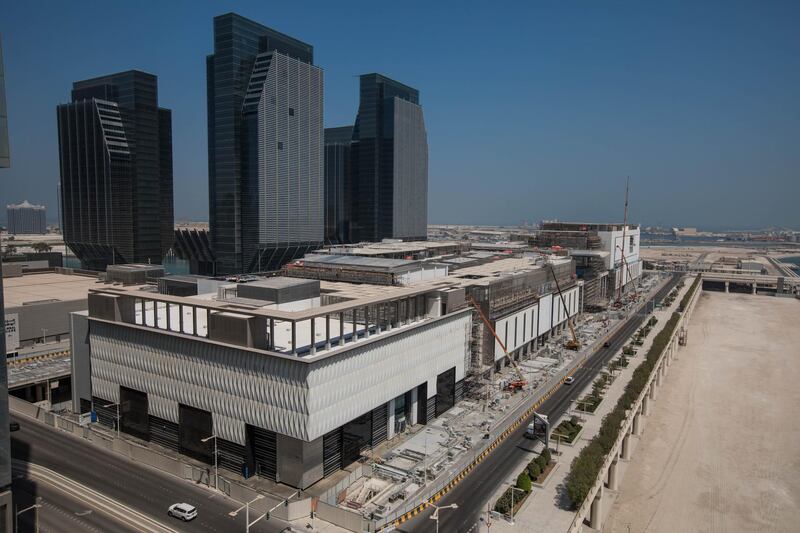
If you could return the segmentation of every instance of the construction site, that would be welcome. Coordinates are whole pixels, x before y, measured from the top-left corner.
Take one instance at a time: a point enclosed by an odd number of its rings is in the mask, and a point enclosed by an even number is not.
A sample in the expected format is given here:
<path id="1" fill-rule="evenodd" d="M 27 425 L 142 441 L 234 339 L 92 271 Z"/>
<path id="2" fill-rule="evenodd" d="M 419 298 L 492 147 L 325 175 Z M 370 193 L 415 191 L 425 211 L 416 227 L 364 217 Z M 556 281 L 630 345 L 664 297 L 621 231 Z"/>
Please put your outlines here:
<path id="1" fill-rule="evenodd" d="M 522 347 L 505 334 L 507 319 L 534 301 L 541 305 L 535 276 L 521 277 L 517 274 L 491 283 L 468 285 L 467 298 L 473 308 L 472 353 L 471 370 L 465 379 L 463 399 L 445 413 L 424 426 L 406 427 L 393 438 L 365 454 L 366 459 L 320 485 L 326 488 L 318 496 L 321 501 L 378 523 L 391 521 L 439 488 L 479 454 L 489 440 L 525 406 L 544 391 L 565 379 L 570 368 L 588 352 L 596 349 L 605 335 L 637 305 L 638 298 L 660 282 L 659 275 L 642 278 L 630 295 L 620 295 L 619 307 L 604 311 L 575 313 L 545 338 L 538 338 Z M 557 274 L 538 278 L 540 282 L 554 284 L 556 302 L 561 302 L 566 293 L 559 280 L 558 269 L 552 269 Z M 495 362 L 497 348 L 500 354 Z"/>

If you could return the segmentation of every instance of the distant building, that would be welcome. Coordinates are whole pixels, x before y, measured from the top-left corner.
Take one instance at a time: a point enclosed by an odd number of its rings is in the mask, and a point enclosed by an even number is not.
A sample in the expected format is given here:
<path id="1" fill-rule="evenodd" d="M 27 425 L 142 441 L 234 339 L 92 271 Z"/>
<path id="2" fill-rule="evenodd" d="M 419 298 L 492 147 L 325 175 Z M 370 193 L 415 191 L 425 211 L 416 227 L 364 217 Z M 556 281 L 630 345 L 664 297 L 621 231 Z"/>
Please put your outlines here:
<path id="1" fill-rule="evenodd" d="M 412 240 L 423 240 L 427 238 L 428 144 L 422 109 L 419 103 L 419 91 L 382 75 L 373 73 L 360 76 L 360 103 L 353 133 L 353 167 L 351 241 L 379 241 L 385 238 Z"/>
<path id="2" fill-rule="evenodd" d="M 65 242 L 80 260 L 84 269 L 105 270 L 106 265 L 138 262 L 159 264 L 174 241 L 171 110 L 158 107 L 156 76 L 135 70 L 73 83 L 72 102 L 57 107 L 61 184 L 62 228 Z"/>
<path id="3" fill-rule="evenodd" d="M 344 244 L 349 242 L 352 190 L 351 175 L 351 149 L 353 129 L 351 125 L 346 127 L 326 128 L 324 134 L 324 171 L 325 185 L 324 189 L 325 209 L 325 239 L 326 243 Z"/>
<path id="4" fill-rule="evenodd" d="M 7 231 L 11 234 L 44 234 L 47 232 L 46 219 L 46 208 L 42 205 L 33 205 L 26 200 L 19 204 L 15 204 L 7 205 Z"/>
<path id="5" fill-rule="evenodd" d="M 9 427 L 8 394 L 7 365 L 3 363 L 0 367 L 0 531 L 13 531 L 13 507 L 11 489 L 11 461 Z M 10 164 L 10 156 L 8 143 L 7 116 L 4 82 L 4 71 L 2 55 L 2 44 L 0 41 L 0 168 L 8 168 Z M 4 304 L 2 275 L 0 275 L 0 315 L 4 316 Z M 0 335 L 0 354 L 4 354 L 6 350 L 6 335 Z M 2 262 L 0 257 L 0 270 L 2 270 Z"/>
<path id="6" fill-rule="evenodd" d="M 275 269 L 321 245 L 324 239 L 323 172 L 323 72 L 313 64 L 313 46 L 232 13 L 214 17 L 214 51 L 207 59 L 210 243 L 216 263 L 214 271 L 219 274 Z"/>

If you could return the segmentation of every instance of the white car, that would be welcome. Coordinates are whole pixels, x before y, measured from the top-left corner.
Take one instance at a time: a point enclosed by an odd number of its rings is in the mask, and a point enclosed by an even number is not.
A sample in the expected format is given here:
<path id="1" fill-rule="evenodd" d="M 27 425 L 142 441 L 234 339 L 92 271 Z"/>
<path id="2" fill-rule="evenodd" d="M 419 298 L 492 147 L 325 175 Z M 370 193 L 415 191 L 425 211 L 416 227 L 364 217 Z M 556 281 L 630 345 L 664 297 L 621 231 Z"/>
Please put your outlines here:
<path id="1" fill-rule="evenodd" d="M 183 521 L 189 521 L 197 517 L 197 511 L 195 507 L 189 504 L 185 503 L 177 503 L 170 506 L 168 510 L 169 516 L 177 518 Z"/>
<path id="2" fill-rule="evenodd" d="M 564 381 L 564 384 L 569 385 L 573 383 L 575 381 L 573 377 L 572 376 L 568 376 Z"/>

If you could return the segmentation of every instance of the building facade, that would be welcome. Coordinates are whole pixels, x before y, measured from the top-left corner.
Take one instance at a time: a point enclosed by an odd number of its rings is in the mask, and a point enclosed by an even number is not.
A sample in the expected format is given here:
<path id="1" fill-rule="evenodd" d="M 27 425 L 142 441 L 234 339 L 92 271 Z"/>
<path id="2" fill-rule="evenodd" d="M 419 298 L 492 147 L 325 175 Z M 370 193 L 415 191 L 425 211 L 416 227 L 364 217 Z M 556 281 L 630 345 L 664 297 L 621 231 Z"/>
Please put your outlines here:
<path id="1" fill-rule="evenodd" d="M 174 241 L 171 110 L 158 107 L 157 78 L 153 75 L 133 70 L 73 83 L 71 103 L 59 105 L 57 109 L 59 144 L 61 220 L 65 242 L 87 269 L 104 270 L 107 265 L 138 262 L 159 264 Z"/>
<path id="2" fill-rule="evenodd" d="M 313 65 L 313 46 L 230 12 L 214 18 L 214 53 L 207 57 L 208 134 L 210 241 L 215 259 L 215 273 L 224 274 L 260 270 L 272 270 L 320 245 L 324 237 L 323 204 L 323 182 L 322 71 Z"/>
<path id="3" fill-rule="evenodd" d="M 367 74 L 360 77 L 360 102 L 353 133 L 352 156 L 352 213 L 350 233 L 352 241 L 379 241 L 386 238 L 410 240 L 422 240 L 427 239 L 428 145 L 422 109 L 419 103 L 419 91 L 379 74 Z"/>
<path id="4" fill-rule="evenodd" d="M 408 427 L 429 422 L 461 400 L 463 379 L 468 368 L 471 312 L 464 306 L 443 314 L 442 294 L 434 286 L 357 288 L 346 284 L 277 277 L 236 285 L 198 278 L 196 292 L 225 295 L 213 301 L 203 294 L 180 297 L 131 289 L 104 289 L 90 292 L 88 313 L 72 313 L 73 403 L 94 410 L 100 423 L 113 425 L 117 412 L 105 406 L 121 401 L 121 430 L 212 464 L 213 447 L 201 439 L 217 434 L 220 467 L 247 477 L 255 475 L 303 489 L 359 459 L 361 454 Z"/>
<path id="5" fill-rule="evenodd" d="M 13 204 L 7 205 L 7 231 L 11 234 L 45 234 L 47 231 L 46 218 L 46 210 L 45 206 L 31 204 L 26 200 L 19 204 Z"/>
<path id="6" fill-rule="evenodd" d="M 0 367 L 0 524 L 4 531 L 13 531 L 13 505 L 11 491 L 11 455 L 9 430 L 8 390 L 7 365 L 3 363 Z M 2 43 L 0 41 L 0 168 L 8 168 L 10 164 L 10 156 L 8 144 L 7 115 L 2 47 Z M 2 274 L 0 275 L 0 316 L 5 317 Z M 6 335 L 0 335 L 0 354 L 6 354 Z M 0 257 L 0 270 L 2 270 L 2 261 Z"/>
<path id="7" fill-rule="evenodd" d="M 351 125 L 342 127 L 326 128 L 324 134 L 324 164 L 325 238 L 326 244 L 342 244 L 350 242 L 351 192 L 351 149 L 353 129 Z"/>

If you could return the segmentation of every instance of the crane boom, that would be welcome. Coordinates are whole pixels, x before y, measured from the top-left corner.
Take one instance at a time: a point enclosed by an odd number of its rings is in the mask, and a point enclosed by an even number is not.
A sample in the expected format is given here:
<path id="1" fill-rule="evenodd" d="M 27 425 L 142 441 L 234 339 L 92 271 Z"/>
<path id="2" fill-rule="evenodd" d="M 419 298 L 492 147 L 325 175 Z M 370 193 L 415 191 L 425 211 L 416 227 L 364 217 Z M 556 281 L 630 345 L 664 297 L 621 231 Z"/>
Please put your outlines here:
<path id="1" fill-rule="evenodd" d="M 512 365 L 518 377 L 518 381 L 512 384 L 512 388 L 522 388 L 528 383 L 522 371 L 513 359 L 509 354 L 505 345 L 501 340 L 478 304 L 470 295 L 466 295 L 465 298 L 477 311 L 481 319 L 492 334 L 503 350 L 504 353 Z"/>

